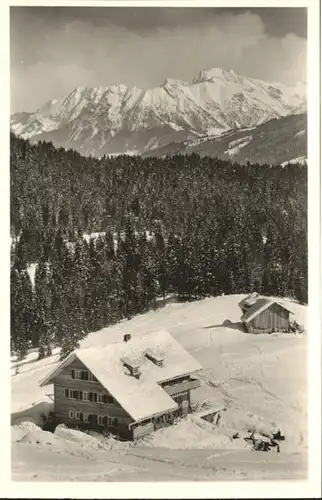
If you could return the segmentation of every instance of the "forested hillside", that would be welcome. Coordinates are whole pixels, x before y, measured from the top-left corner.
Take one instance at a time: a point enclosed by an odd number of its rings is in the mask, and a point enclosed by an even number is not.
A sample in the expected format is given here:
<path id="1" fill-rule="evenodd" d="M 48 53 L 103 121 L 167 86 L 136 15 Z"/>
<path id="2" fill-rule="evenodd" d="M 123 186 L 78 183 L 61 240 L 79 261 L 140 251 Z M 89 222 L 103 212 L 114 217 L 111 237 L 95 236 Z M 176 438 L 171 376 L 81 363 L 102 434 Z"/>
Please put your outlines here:
<path id="1" fill-rule="evenodd" d="M 11 134 L 11 332 L 12 348 L 23 358 L 28 345 L 39 347 L 40 357 L 49 354 L 52 345 L 62 346 L 62 357 L 71 351 L 85 334 L 124 318 L 129 318 L 152 307 L 156 297 L 175 292 L 183 301 L 212 295 L 248 292 L 254 289 L 264 294 L 295 297 L 302 302 L 307 302 L 307 168 L 300 165 L 274 166 L 254 164 L 240 165 L 206 156 L 202 158 L 196 155 L 159 158 L 143 158 L 136 156 L 119 156 L 115 158 L 87 158 L 72 150 L 57 149 L 50 143 L 41 142 L 34 145 Z M 88 244 L 82 234 L 100 232 L 106 233 Z M 33 287 L 27 269 L 33 263 L 38 263 Z"/>
<path id="2" fill-rule="evenodd" d="M 209 156 L 219 158 L 226 160 L 230 159 L 244 165 L 246 162 L 257 163 L 282 164 L 301 157 L 307 159 L 307 114 L 302 114 L 290 115 L 265 121 L 257 126 L 244 129 L 233 129 L 219 135 L 212 137 L 207 136 L 182 142 L 172 142 L 161 148 L 158 148 L 144 154 L 143 156 L 161 156 L 173 154 L 187 154 L 195 153 L 201 156 Z"/>

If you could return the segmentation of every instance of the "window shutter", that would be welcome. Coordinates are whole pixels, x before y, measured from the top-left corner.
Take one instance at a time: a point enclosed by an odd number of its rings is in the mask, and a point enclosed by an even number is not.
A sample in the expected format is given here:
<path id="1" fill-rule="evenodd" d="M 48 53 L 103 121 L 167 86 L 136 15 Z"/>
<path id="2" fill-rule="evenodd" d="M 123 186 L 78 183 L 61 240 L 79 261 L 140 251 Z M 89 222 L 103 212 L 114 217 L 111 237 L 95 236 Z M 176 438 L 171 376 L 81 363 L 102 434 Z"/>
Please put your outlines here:
<path id="1" fill-rule="evenodd" d="M 103 421 L 103 423 L 106 427 L 107 425 L 107 416 L 104 416 Z"/>
<path id="2" fill-rule="evenodd" d="M 91 392 L 89 392 L 89 400 L 92 401 L 93 401 L 93 393 Z"/>
<path id="3" fill-rule="evenodd" d="M 93 398 L 96 403 L 97 401 L 97 394 L 95 393 L 93 393 Z"/>
<path id="4" fill-rule="evenodd" d="M 81 411 L 80 416 L 80 421 L 83 422 L 83 414 Z"/>
<path id="5" fill-rule="evenodd" d="M 108 397 L 105 393 L 103 396 L 103 401 L 105 404 L 108 403 Z"/>
<path id="6" fill-rule="evenodd" d="M 117 427 L 118 425 L 118 418 L 114 418 L 114 426 Z"/>
<path id="7" fill-rule="evenodd" d="M 75 371 L 73 368 L 71 371 L 71 376 L 74 380 L 75 378 Z"/>
<path id="8" fill-rule="evenodd" d="M 79 391 L 79 399 L 82 400 L 83 400 L 83 391 Z"/>
<path id="9" fill-rule="evenodd" d="M 69 390 L 67 389 L 65 389 L 65 397 L 68 398 L 69 398 Z"/>

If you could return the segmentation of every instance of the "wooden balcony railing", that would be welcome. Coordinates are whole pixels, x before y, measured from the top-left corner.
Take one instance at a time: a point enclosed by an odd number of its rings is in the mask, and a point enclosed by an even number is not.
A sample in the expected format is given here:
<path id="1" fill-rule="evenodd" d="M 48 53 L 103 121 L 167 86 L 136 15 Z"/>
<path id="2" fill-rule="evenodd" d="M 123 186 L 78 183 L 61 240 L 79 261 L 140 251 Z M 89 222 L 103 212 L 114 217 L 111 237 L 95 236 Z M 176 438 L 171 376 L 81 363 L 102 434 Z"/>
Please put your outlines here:
<path id="1" fill-rule="evenodd" d="M 183 392 L 198 388 L 201 384 L 199 379 L 198 379 L 189 378 L 189 379 L 184 381 L 168 385 L 163 386 L 163 389 L 171 396 L 174 394 Z"/>

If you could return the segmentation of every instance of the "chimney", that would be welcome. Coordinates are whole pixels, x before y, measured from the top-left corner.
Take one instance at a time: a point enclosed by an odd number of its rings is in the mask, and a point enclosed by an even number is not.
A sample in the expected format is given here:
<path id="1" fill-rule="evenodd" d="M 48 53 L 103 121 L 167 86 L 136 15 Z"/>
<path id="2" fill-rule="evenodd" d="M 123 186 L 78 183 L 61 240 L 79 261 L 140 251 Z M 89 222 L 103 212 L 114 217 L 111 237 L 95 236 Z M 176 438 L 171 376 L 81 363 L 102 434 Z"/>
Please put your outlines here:
<path id="1" fill-rule="evenodd" d="M 129 334 L 124 334 L 124 342 L 128 342 L 131 338 L 131 335 Z"/>

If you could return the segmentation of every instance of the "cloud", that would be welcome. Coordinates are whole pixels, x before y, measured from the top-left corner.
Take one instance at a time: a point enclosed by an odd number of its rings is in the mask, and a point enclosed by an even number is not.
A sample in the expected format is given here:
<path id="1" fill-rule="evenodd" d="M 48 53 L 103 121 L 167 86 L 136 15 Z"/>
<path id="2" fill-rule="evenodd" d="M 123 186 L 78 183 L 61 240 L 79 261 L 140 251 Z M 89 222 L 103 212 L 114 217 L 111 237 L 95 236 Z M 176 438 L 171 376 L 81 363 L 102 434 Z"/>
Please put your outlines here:
<path id="1" fill-rule="evenodd" d="M 256 77 L 272 81 L 281 81 L 290 84 L 306 80 L 307 41 L 293 34 L 289 34 L 280 39 L 266 37 L 260 40 L 257 45 L 249 48 L 242 58 L 243 64 L 246 72 L 254 72 L 254 68 L 258 68 Z"/>
<path id="2" fill-rule="evenodd" d="M 62 97 L 79 85 L 107 85 L 115 83 L 123 83 L 129 86 L 152 87 L 161 84 L 166 77 L 190 80 L 202 69 L 213 67 L 223 67 L 251 77 L 290 83 L 306 79 L 306 40 L 290 33 L 282 38 L 268 36 L 260 16 L 251 12 L 233 13 L 226 11 L 210 16 L 205 16 L 201 9 L 195 9 L 194 23 L 191 16 L 183 15 L 184 8 L 170 16 L 168 9 L 153 9 L 152 25 L 142 23 L 140 30 L 137 24 L 113 22 L 113 16 L 101 19 L 97 9 L 95 18 L 82 16 L 74 19 L 70 16 L 63 22 L 54 22 L 50 16 L 40 18 L 36 15 L 14 15 L 11 28 L 11 101 L 12 111 L 33 110 L 52 97 Z"/>

